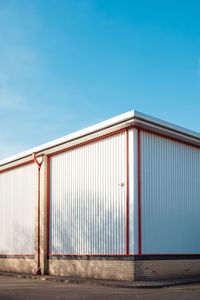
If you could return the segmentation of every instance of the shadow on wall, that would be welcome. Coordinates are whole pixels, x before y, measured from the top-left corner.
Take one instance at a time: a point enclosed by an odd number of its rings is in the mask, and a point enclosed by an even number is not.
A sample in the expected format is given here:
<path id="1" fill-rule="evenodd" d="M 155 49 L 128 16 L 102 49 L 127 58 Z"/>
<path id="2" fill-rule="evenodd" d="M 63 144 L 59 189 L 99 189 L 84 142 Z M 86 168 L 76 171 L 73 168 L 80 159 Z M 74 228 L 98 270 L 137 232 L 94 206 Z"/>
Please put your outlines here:
<path id="1" fill-rule="evenodd" d="M 37 268 L 34 255 L 34 239 L 32 229 L 23 227 L 22 224 L 13 221 L 11 228 L 12 228 L 12 235 L 11 233 L 11 229 L 6 231 L 4 235 L 4 247 L 2 244 L 0 251 L 0 271 L 7 272 L 27 273 L 31 273 L 35 274 L 36 267 Z M 32 256 L 27 256 L 27 254 L 30 255 Z"/>
<path id="2" fill-rule="evenodd" d="M 121 197 L 120 201 L 115 201 L 114 197 L 111 198 L 110 195 L 101 195 L 101 197 L 95 195 L 89 190 L 87 193 L 87 198 L 84 189 L 80 194 L 79 199 L 75 197 L 68 201 L 71 196 L 70 192 L 65 194 L 60 205 L 54 206 L 53 209 L 50 205 L 50 254 L 84 254 L 124 254 L 126 250 L 126 231 L 125 208 L 125 197 Z"/>
<path id="3" fill-rule="evenodd" d="M 6 258 L 2 256 L 1 258 L 0 256 L 0 271 L 3 272 L 7 272 L 26 273 L 30 273 L 35 274 L 37 266 L 36 265 L 34 257 L 25 257 L 21 256 L 16 258 L 13 256 L 6 257 Z"/>

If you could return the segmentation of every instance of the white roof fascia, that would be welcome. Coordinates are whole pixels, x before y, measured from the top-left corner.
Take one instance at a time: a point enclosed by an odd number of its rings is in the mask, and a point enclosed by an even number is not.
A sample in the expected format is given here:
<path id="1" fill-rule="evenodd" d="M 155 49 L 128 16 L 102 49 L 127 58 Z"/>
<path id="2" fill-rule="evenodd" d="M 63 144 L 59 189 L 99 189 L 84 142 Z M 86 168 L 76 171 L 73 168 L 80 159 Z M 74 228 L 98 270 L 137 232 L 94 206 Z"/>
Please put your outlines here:
<path id="1" fill-rule="evenodd" d="M 132 111 L 122 114 L 118 116 L 99 123 L 71 134 L 65 136 L 54 140 L 50 142 L 41 145 L 15 155 L 2 160 L 0 160 L 0 166 L 13 162 L 31 155 L 34 153 L 37 153 L 45 150 L 68 142 L 85 136 L 113 126 L 133 119 L 134 115 L 134 111 L 132 109 Z"/>
<path id="2" fill-rule="evenodd" d="M 0 161 L 0 167 L 27 157 L 34 153 L 38 153 L 46 150 L 66 143 L 88 135 L 120 124 L 128 121 L 130 125 L 134 125 L 135 123 L 142 124 L 144 121 L 148 125 L 152 124 L 165 130 L 170 131 L 184 135 L 196 140 L 196 141 L 200 142 L 200 134 L 196 132 L 190 130 L 159 119 L 133 110 L 128 112 L 107 120 L 99 123 L 71 134 L 65 136 L 44 144 L 18 154 L 7 158 Z"/>
<path id="3" fill-rule="evenodd" d="M 199 140 L 200 140 L 200 134 L 191 130 L 185 128 L 174 124 L 166 121 L 160 120 L 162 119 L 157 118 L 141 113 L 137 111 L 134 111 L 134 118 L 135 118 L 139 120 L 143 120 L 154 124 L 160 126 L 164 127 L 169 130 L 176 131 L 185 135 L 188 135 Z"/>

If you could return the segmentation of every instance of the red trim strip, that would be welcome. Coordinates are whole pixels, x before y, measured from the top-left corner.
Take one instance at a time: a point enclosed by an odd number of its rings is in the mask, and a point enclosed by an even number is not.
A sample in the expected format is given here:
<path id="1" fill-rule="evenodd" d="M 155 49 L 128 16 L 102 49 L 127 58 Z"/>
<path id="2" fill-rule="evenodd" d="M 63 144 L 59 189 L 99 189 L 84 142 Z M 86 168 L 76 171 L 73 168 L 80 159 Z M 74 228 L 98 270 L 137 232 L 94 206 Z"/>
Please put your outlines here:
<path id="1" fill-rule="evenodd" d="M 50 158 L 48 155 L 47 160 L 47 253 L 49 253 L 49 224 L 50 226 L 49 222 L 49 220 L 50 206 L 49 208 L 50 202 Z"/>
<path id="2" fill-rule="evenodd" d="M 147 129 L 141 128 L 137 126 L 133 126 L 133 127 L 138 129 L 138 130 L 152 134 L 157 136 L 171 140 L 179 143 L 184 144 L 188 146 L 194 147 L 195 148 L 200 149 L 200 146 L 194 144 L 186 141 L 184 141 L 175 137 L 172 137 L 161 133 L 155 132 L 149 129 Z"/>
<path id="3" fill-rule="evenodd" d="M 34 160 L 29 160 L 29 161 L 19 164 L 16 165 L 2 170 L 0 170 L 0 173 L 2 173 L 16 168 L 29 164 L 34 162 Z"/>
<path id="4" fill-rule="evenodd" d="M 174 137 L 171 137 L 167 135 L 161 133 L 155 132 L 151 130 L 142 128 L 139 127 L 134 125 L 134 126 L 127 127 L 131 129 L 134 128 L 136 128 L 142 131 L 147 132 L 154 135 L 158 136 L 175 141 L 195 148 L 200 149 L 200 146 L 194 144 Z M 68 148 L 63 149 L 59 151 L 54 152 L 48 155 L 51 156 L 61 153 L 62 152 L 63 152 L 76 148 L 89 143 L 102 139 L 115 134 L 118 133 L 125 131 L 128 128 L 124 128 L 122 129 L 108 134 L 91 140 L 78 144 Z M 30 160 L 24 163 L 18 164 L 14 166 L 1 170 L 0 169 L 0 173 L 14 169 L 18 167 L 23 166 L 30 163 L 33 163 L 33 160 Z"/>
<path id="5" fill-rule="evenodd" d="M 34 256 L 34 254 L 4 254 L 0 253 L 0 256 L 4 256 L 2 255 L 9 256 Z"/>
<path id="6" fill-rule="evenodd" d="M 107 134 L 90 140 L 80 143 L 64 149 L 54 152 L 49 154 L 49 156 L 53 156 L 61 153 L 64 152 L 80 147 L 97 141 L 104 139 L 111 136 L 115 135 L 119 133 L 124 132 L 128 129 L 127 128 L 123 128 L 123 129 L 118 130 Z"/>
<path id="7" fill-rule="evenodd" d="M 138 247 L 139 255 L 143 254 L 142 253 L 142 247 L 141 228 L 141 150 L 140 133 L 140 129 L 138 129 Z"/>
<path id="8" fill-rule="evenodd" d="M 136 257 L 149 256 L 200 256 L 200 253 L 196 253 L 198 254 L 140 254 L 142 255 L 136 254 L 128 254 L 130 255 L 122 254 L 48 254 L 48 256 L 101 256 L 99 257 L 106 256 L 120 256 L 125 257 L 129 256 L 128 257 L 132 256 Z"/>
<path id="9" fill-rule="evenodd" d="M 135 254 L 128 254 L 130 255 L 122 254 L 48 254 L 48 256 L 139 256 L 141 255 Z M 160 254 L 161 253 L 155 254 L 156 253 L 152 254 L 142 254 L 141 256 L 192 256 L 197 255 L 195 256 L 200 256 L 200 253 L 188 254 L 189 253 L 183 254 L 172 253 L 168 254 L 167 253 L 163 254 L 164 253 Z M 0 253 L 0 256 L 36 256 L 33 254 L 10 254 Z"/>
<path id="10" fill-rule="evenodd" d="M 181 253 L 182 254 L 178 253 L 180 254 L 175 253 L 165 254 L 166 253 L 162 254 L 164 253 L 160 254 L 159 253 L 157 254 L 142 254 L 142 256 L 176 256 L 174 255 L 179 256 L 189 256 L 200 255 L 200 253 L 187 254 Z"/>
<path id="11" fill-rule="evenodd" d="M 139 126 L 134 125 L 134 126 L 127 127 L 131 129 L 134 128 L 136 128 L 142 131 L 150 133 L 161 137 L 175 141 L 180 143 L 185 144 L 189 146 L 196 147 L 194 148 L 200 149 L 200 146 L 194 144 L 190 142 L 184 141 L 180 139 L 166 135 L 161 133 L 155 132 L 149 129 L 140 128 Z M 89 143 L 105 138 L 108 136 L 110 136 L 116 134 L 116 133 L 125 131 L 128 128 L 124 128 L 122 129 L 94 139 L 92 140 L 87 141 L 62 150 L 54 152 L 48 155 L 50 156 L 58 154 L 62 152 L 64 152 L 71 149 L 76 148 Z M 33 163 L 33 160 L 31 160 L 24 163 L 18 164 L 14 166 L 1 170 L 0 169 L 0 173 L 11 170 L 24 165 L 31 163 Z"/>
<path id="12" fill-rule="evenodd" d="M 124 256 L 122 257 L 131 256 L 135 256 L 137 255 L 131 254 L 130 255 L 124 254 L 48 254 L 48 256 Z"/>
<path id="13" fill-rule="evenodd" d="M 126 129 L 126 253 L 128 256 L 129 252 L 129 144 L 128 129 Z"/>
<path id="14" fill-rule="evenodd" d="M 135 254 L 128 254 L 130 255 L 124 254 L 48 254 L 48 256 L 139 256 L 141 255 Z M 200 253 L 199 253 L 187 254 L 189 253 L 183 254 L 171 253 L 169 254 L 165 253 L 159 254 L 161 253 L 155 254 L 156 253 L 152 254 L 142 254 L 141 256 L 176 256 L 192 256 L 196 255 L 200 256 Z M 0 253 L 0 256 L 31 256 L 35 256 L 35 254 L 10 254 Z"/>

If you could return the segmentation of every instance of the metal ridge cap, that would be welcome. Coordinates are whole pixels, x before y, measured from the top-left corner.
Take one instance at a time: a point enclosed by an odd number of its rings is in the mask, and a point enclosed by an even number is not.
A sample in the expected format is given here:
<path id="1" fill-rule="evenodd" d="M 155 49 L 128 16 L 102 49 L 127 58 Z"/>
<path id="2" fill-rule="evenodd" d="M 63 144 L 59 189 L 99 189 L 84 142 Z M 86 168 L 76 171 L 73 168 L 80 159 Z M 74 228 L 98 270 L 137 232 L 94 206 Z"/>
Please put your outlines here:
<path id="1" fill-rule="evenodd" d="M 128 112 L 109 119 L 104 121 L 88 127 L 62 137 L 35 147 L 20 153 L 1 160 L 0 161 L 0 167 L 4 166 L 5 165 L 19 160 L 23 158 L 25 158 L 33 154 L 33 153 L 37 153 L 36 154 L 40 152 L 63 144 L 77 139 L 102 130 L 108 128 L 112 127 L 119 124 L 130 120 L 134 118 L 134 111 L 132 110 Z"/>
<path id="2" fill-rule="evenodd" d="M 200 135 L 199 133 L 183 127 L 178 125 L 176 125 L 167 121 L 162 120 L 158 118 L 154 117 L 141 113 L 137 111 L 134 111 L 134 123 L 137 119 L 139 121 L 137 122 L 144 121 L 145 121 L 146 124 L 155 125 L 163 129 L 174 132 L 175 133 L 184 135 L 190 138 L 196 139 L 196 140 L 200 141 Z"/>
<path id="3" fill-rule="evenodd" d="M 135 110 L 132 110 L 128 112 L 117 116 L 96 124 L 80 130 L 49 142 L 45 143 L 41 145 L 4 159 L 0 160 L 0 167 L 5 166 L 5 165 L 19 160 L 23 158 L 26 158 L 34 153 L 38 153 L 52 148 L 63 144 L 77 139 L 88 135 L 96 133 L 102 130 L 107 129 L 125 122 L 128 121 L 132 121 L 132 125 L 136 122 L 140 123 L 145 122 L 146 125 L 153 126 L 151 125 L 161 128 L 161 129 L 173 132 L 174 134 L 181 135 L 191 138 L 195 140 L 200 141 L 200 134 L 191 130 L 185 128 L 163 120 L 147 115 Z"/>
<path id="4" fill-rule="evenodd" d="M 134 127 L 148 132 L 156 135 L 157 134 L 167 138 L 168 137 L 172 137 L 173 139 L 189 143 L 192 145 L 197 146 L 199 149 L 200 147 L 200 139 L 196 137 L 189 135 L 182 133 L 184 132 L 179 132 L 169 128 L 170 127 L 159 126 L 161 125 L 151 122 L 153 123 L 148 122 L 144 120 L 138 119 L 134 119 L 133 126 Z"/>

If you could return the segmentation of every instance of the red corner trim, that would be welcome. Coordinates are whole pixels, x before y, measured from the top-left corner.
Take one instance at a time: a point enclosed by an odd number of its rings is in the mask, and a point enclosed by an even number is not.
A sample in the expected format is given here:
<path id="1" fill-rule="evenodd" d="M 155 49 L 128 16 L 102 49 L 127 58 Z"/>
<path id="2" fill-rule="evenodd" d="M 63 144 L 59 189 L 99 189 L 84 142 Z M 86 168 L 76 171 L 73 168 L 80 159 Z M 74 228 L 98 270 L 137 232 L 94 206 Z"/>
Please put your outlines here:
<path id="1" fill-rule="evenodd" d="M 49 226 L 50 226 L 49 222 L 50 206 L 50 158 L 48 155 L 47 160 L 47 253 L 49 253 Z"/>
<path id="2" fill-rule="evenodd" d="M 129 144 L 128 129 L 126 129 L 126 253 L 128 256 L 129 252 Z"/>

